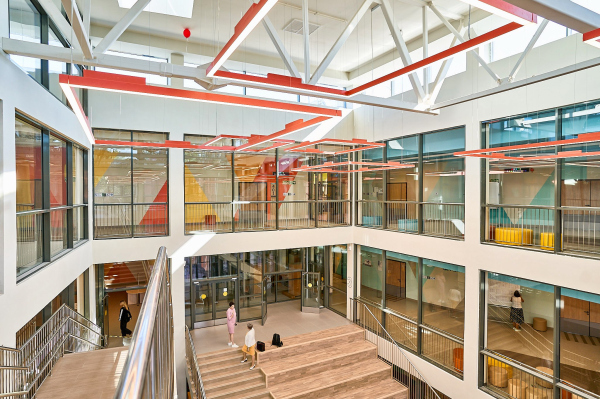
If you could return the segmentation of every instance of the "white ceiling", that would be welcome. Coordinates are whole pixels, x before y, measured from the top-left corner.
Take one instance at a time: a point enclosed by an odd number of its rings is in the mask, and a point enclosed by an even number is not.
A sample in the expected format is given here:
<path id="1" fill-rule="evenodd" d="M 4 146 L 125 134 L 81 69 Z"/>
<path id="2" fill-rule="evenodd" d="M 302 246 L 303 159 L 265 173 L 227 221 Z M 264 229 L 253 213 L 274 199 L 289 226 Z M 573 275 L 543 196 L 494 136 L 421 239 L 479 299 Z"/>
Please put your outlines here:
<path id="1" fill-rule="evenodd" d="M 152 38 L 152 46 L 156 46 L 156 36 L 165 38 L 164 48 L 168 49 L 168 39 L 184 40 L 182 33 L 185 28 L 191 29 L 190 46 L 200 43 L 208 54 L 202 54 L 214 57 L 231 35 L 235 26 L 250 4 L 249 0 L 194 0 L 192 18 L 184 18 L 150 12 L 143 12 L 130 27 L 128 32 L 134 32 L 140 35 L 148 34 L 148 47 Z M 395 47 L 381 9 L 376 9 L 371 12 L 367 12 L 332 63 L 329 68 L 337 71 L 348 72 L 391 50 Z M 320 25 L 319 29 L 310 36 L 311 65 L 316 66 L 327 53 L 346 25 L 354 15 L 362 3 L 362 0 L 309 0 L 309 10 L 319 12 L 310 16 L 310 22 Z M 299 35 L 282 30 L 294 18 L 302 18 L 301 10 L 278 3 L 268 15 L 289 52 L 300 70 L 303 62 L 303 38 Z M 407 41 L 422 34 L 422 9 L 420 0 L 391 0 L 395 21 L 402 30 Z M 245 55 L 262 55 L 277 58 L 278 54 L 261 23 L 249 36 L 236 52 L 237 58 L 243 60 Z M 127 9 L 119 7 L 118 0 L 92 0 L 92 25 L 112 27 L 125 13 Z M 469 12 L 469 6 L 459 0 L 437 0 L 434 4 L 449 16 L 463 15 Z M 430 30 L 442 24 L 435 15 L 429 11 L 428 24 Z M 285 0 L 286 4 L 301 7 L 301 0 Z M 280 68 L 284 68 L 283 61 Z"/>

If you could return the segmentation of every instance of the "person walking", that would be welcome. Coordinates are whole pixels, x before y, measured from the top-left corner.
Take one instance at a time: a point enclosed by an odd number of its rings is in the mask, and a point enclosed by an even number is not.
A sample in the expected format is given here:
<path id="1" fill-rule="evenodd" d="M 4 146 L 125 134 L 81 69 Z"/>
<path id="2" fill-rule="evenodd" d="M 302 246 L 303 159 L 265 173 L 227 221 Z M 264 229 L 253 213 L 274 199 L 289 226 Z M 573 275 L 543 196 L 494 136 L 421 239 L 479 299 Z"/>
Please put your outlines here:
<path id="1" fill-rule="evenodd" d="M 234 302 L 229 302 L 229 307 L 227 311 L 227 323 L 229 338 L 228 346 L 230 346 L 233 348 L 238 348 L 239 346 L 234 343 L 234 338 L 235 326 L 237 325 L 236 320 L 236 313 L 235 309 Z"/>
<path id="2" fill-rule="evenodd" d="M 127 328 L 128 321 L 129 322 L 132 318 L 132 316 L 130 312 L 127 304 L 125 301 L 121 301 L 120 304 L 120 312 L 119 316 L 120 326 L 122 337 L 133 334 L 132 333 L 132 331 Z"/>
<path id="3" fill-rule="evenodd" d="M 516 331 L 521 331 L 521 326 L 524 322 L 524 315 L 522 307 L 522 303 L 524 303 L 524 300 L 518 290 L 516 290 L 511 298 L 511 302 L 510 319 L 513 324 L 513 329 Z"/>
<path id="4" fill-rule="evenodd" d="M 249 370 L 254 370 L 255 366 L 256 344 L 255 331 L 252 324 L 248 323 L 247 325 L 248 331 L 245 337 L 245 345 L 241 348 L 244 354 L 241 363 L 247 362 L 247 355 L 251 355 L 250 356 L 252 360 L 252 365 Z"/>

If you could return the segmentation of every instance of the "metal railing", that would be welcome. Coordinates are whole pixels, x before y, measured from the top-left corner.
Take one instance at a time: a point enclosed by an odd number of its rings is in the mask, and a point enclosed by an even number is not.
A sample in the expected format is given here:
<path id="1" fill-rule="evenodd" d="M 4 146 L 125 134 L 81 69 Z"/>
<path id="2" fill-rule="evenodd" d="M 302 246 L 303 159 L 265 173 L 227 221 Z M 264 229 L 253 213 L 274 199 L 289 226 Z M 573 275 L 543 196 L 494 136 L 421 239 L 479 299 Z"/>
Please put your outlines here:
<path id="1" fill-rule="evenodd" d="M 353 298 L 354 309 L 355 313 L 355 323 L 365 329 L 365 338 L 377 346 L 377 356 L 391 365 L 393 378 L 407 387 L 411 398 L 426 399 L 441 399 L 436 391 L 420 373 L 406 355 L 404 351 L 384 327 L 366 303 L 360 301 L 359 299 Z"/>
<path id="2" fill-rule="evenodd" d="M 580 207 L 563 207 L 560 209 L 561 215 L 561 224 L 562 250 L 572 252 L 596 254 L 600 253 L 600 209 L 596 208 Z"/>
<path id="3" fill-rule="evenodd" d="M 147 288 L 129 350 L 116 391 L 114 399 L 167 398 L 174 398 L 174 340 L 173 329 L 170 275 L 166 247 L 160 247 Z"/>
<path id="4" fill-rule="evenodd" d="M 100 327 L 64 304 L 18 349 L 0 347 L 0 388 L 2 388 L 0 395 L 12 393 L 14 397 L 33 398 L 37 391 L 60 357 L 67 353 L 91 351 L 102 348 L 102 337 Z"/>
<path id="5" fill-rule="evenodd" d="M 507 205 L 487 205 L 485 208 L 487 225 L 485 231 L 485 240 L 489 242 L 493 242 L 504 245 L 521 246 L 554 251 L 554 221 L 555 209 L 551 207 L 519 206 Z"/>
<path id="6" fill-rule="evenodd" d="M 465 217 L 464 204 L 458 203 L 454 204 L 448 203 L 422 203 L 423 225 L 423 234 L 438 236 L 460 238 L 464 238 L 464 225 Z"/>
<path id="7" fill-rule="evenodd" d="M 409 201 L 386 201 L 387 206 L 386 211 L 387 229 L 390 230 L 403 232 L 418 233 L 418 203 Z"/>
<path id="8" fill-rule="evenodd" d="M 135 237 L 164 236 L 168 235 L 169 220 L 168 215 L 168 203 L 145 203 L 141 204 L 94 204 L 94 238 L 118 238 Z"/>
<path id="9" fill-rule="evenodd" d="M 361 200 L 357 202 L 357 225 L 362 226 L 376 228 L 383 228 L 384 201 L 375 201 Z"/>
<path id="10" fill-rule="evenodd" d="M 421 325 L 421 355 L 447 369 L 457 374 L 463 374 L 464 352 L 464 346 L 463 341 L 459 338 L 430 327 Z"/>
<path id="11" fill-rule="evenodd" d="M 195 349 L 194 343 L 187 325 L 185 327 L 186 336 L 185 334 L 186 346 L 186 360 L 187 380 L 190 393 L 192 399 L 206 399 L 206 396 L 202 380 L 199 366 L 197 362 L 197 355 Z"/>
<path id="12" fill-rule="evenodd" d="M 310 201 L 283 201 L 279 202 L 257 201 L 252 202 L 242 201 L 210 203 L 185 203 L 185 234 L 193 234 L 203 232 L 226 233 L 245 231 L 283 230 L 346 226 L 350 225 L 351 200 L 338 200 L 318 201 L 312 200 Z"/>
<path id="13" fill-rule="evenodd" d="M 36 322 L 35 318 L 31 320 L 16 333 L 16 347 L 21 347 L 36 331 Z"/>

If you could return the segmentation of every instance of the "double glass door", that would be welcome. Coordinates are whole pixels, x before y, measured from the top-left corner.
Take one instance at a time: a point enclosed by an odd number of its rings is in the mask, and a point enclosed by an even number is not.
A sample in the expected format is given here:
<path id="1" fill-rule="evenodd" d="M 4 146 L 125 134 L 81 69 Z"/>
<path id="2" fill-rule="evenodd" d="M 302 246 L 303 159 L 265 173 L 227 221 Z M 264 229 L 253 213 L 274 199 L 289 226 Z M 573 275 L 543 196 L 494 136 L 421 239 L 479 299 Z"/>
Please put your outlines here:
<path id="1" fill-rule="evenodd" d="M 192 318 L 191 322 L 194 328 L 198 328 L 224 324 L 227 322 L 227 311 L 230 302 L 238 303 L 237 299 L 239 288 L 237 279 L 227 279 L 229 280 L 209 281 L 193 281 L 192 298 L 193 308 L 191 314 Z"/>
<path id="2" fill-rule="evenodd" d="M 302 312 L 318 313 L 323 305 L 321 298 L 321 273 L 317 272 L 307 272 L 303 274 L 302 283 Z"/>

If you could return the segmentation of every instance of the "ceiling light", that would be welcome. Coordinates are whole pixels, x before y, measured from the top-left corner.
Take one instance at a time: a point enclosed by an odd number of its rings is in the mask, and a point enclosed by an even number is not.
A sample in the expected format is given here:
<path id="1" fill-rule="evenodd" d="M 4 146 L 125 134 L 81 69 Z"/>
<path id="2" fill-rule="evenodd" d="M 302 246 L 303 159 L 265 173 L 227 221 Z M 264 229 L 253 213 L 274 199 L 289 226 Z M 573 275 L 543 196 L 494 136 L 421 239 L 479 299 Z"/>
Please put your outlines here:
<path id="1" fill-rule="evenodd" d="M 537 15 L 513 5 L 502 0 L 462 0 L 462 1 L 478 8 L 506 19 L 523 25 L 537 23 Z"/>
<path id="2" fill-rule="evenodd" d="M 404 149 L 397 140 L 394 140 L 389 142 L 390 148 L 397 150 L 402 150 Z"/>
<path id="3" fill-rule="evenodd" d="M 600 28 L 599 28 L 583 34 L 583 41 L 586 43 L 598 48 L 600 48 Z"/>
<path id="4" fill-rule="evenodd" d="M 192 18 L 194 2 L 193 0 L 179 0 L 175 1 L 167 0 L 151 0 L 149 4 L 145 7 L 143 11 L 185 18 Z M 129 9 L 138 1 L 136 0 L 118 0 L 119 7 Z"/>
<path id="5" fill-rule="evenodd" d="M 258 25 L 271 9 L 277 2 L 277 0 L 260 0 L 260 3 L 253 3 L 246 13 L 241 19 L 235 27 L 233 35 L 206 70 L 207 77 L 212 77 L 214 74 L 240 45 L 254 28 Z"/>

